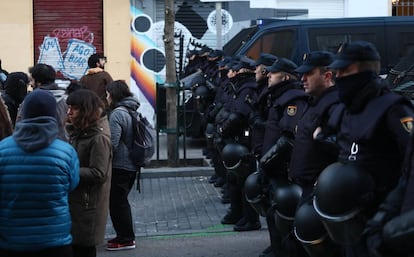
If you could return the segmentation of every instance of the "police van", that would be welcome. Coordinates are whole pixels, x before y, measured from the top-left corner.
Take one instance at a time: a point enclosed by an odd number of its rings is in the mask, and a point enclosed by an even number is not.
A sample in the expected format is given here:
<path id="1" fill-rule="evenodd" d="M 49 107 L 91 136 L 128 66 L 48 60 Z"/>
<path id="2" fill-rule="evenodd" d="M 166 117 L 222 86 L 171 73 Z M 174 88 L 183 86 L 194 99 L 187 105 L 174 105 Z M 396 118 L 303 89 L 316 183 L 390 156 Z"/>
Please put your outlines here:
<path id="1" fill-rule="evenodd" d="M 294 20 L 267 20 L 264 25 L 258 25 L 244 30 L 233 38 L 238 40 L 230 40 L 224 47 L 224 51 L 229 55 L 245 55 L 256 60 L 261 52 L 270 53 L 277 56 L 288 58 L 300 65 L 302 61 L 303 54 L 311 51 L 320 50 L 325 50 L 335 52 L 342 43 L 346 42 L 362 40 L 371 42 L 375 44 L 381 56 L 381 73 L 384 74 L 388 72 L 390 68 L 397 64 L 400 58 L 406 55 L 414 49 L 414 16 L 391 16 L 387 17 L 335 18 Z M 235 41 L 240 43 L 235 45 Z"/>

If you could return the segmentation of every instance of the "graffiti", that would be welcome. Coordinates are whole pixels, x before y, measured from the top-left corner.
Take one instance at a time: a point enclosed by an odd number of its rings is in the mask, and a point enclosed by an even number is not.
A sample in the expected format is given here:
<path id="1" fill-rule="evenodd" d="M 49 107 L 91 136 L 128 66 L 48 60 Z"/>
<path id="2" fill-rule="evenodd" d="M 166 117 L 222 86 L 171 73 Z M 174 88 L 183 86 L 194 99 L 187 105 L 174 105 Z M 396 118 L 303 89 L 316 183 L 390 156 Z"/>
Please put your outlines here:
<path id="1" fill-rule="evenodd" d="M 41 46 L 40 47 L 40 53 L 38 63 L 45 63 L 50 65 L 53 67 L 57 70 L 61 70 L 63 67 L 63 59 L 60 48 L 58 39 L 56 37 L 52 37 L 46 36 Z"/>
<path id="2" fill-rule="evenodd" d="M 87 61 L 90 55 L 92 55 L 96 50 L 94 46 L 88 43 L 81 40 L 75 39 L 69 39 L 67 49 L 64 55 L 65 56 L 63 64 L 64 68 L 61 71 L 65 76 L 74 79 L 80 79 L 81 76 L 84 75 L 88 67 Z"/>
<path id="3" fill-rule="evenodd" d="M 57 37 L 53 37 L 45 36 L 42 44 L 40 47 L 40 53 L 38 63 L 43 63 L 51 65 L 56 71 L 60 71 L 65 77 L 72 79 L 80 79 L 85 73 L 88 67 L 87 61 L 90 55 L 96 52 L 96 48 L 91 44 L 79 39 L 72 39 L 68 40 L 66 51 L 62 54 L 59 44 L 59 40 Z"/>
<path id="4" fill-rule="evenodd" d="M 89 43 L 92 44 L 94 40 L 94 35 L 89 29 L 87 26 L 83 26 L 79 28 L 57 28 L 53 30 L 53 33 L 55 37 L 59 39 L 60 42 L 67 42 L 72 39 L 78 39 Z"/>

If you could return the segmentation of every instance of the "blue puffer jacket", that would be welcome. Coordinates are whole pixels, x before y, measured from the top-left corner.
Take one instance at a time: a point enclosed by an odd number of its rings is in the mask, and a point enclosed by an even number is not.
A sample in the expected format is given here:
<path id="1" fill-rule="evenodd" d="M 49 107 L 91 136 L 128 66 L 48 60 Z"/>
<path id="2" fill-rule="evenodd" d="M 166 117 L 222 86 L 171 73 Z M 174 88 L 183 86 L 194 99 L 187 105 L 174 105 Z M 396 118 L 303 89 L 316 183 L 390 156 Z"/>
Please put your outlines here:
<path id="1" fill-rule="evenodd" d="M 0 142 L 0 248 L 17 251 L 34 251 L 47 248 L 71 244 L 72 239 L 70 234 L 71 222 L 68 201 L 68 193 L 79 184 L 79 163 L 77 154 L 73 147 L 67 143 L 56 138 L 58 133 L 56 119 L 49 117 L 38 117 L 19 121 L 12 136 L 6 138 Z"/>

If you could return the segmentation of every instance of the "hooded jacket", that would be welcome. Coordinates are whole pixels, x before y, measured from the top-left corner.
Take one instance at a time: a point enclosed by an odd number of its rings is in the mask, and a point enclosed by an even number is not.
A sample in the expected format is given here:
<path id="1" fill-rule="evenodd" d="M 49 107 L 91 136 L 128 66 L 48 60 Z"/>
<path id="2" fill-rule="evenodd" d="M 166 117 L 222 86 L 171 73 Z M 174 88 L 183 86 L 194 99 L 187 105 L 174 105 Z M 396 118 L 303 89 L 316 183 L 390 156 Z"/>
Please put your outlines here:
<path id="1" fill-rule="evenodd" d="M 113 159 L 113 163 L 112 167 L 116 169 L 121 169 L 136 172 L 136 167 L 132 161 L 129 156 L 129 152 L 128 147 L 126 142 L 133 142 L 133 130 L 132 119 L 127 109 L 133 110 L 137 110 L 140 104 L 137 99 L 133 97 L 126 97 L 118 103 L 116 107 L 111 112 L 109 120 L 111 133 L 111 138 L 112 146 L 114 154 Z"/>
<path id="2" fill-rule="evenodd" d="M 53 117 L 42 116 L 29 119 L 25 119 L 17 123 L 13 135 L 4 139 L 0 143 L 0 248 L 16 251 L 35 251 L 47 248 L 61 246 L 70 244 L 72 240 L 70 232 L 71 222 L 68 201 L 68 195 L 79 183 L 79 161 L 75 150 L 66 142 L 57 139 L 58 130 L 56 121 Z"/>
<path id="3" fill-rule="evenodd" d="M 112 154 L 109 128 L 107 116 L 103 116 L 98 121 L 96 125 L 82 130 L 75 129 L 71 124 L 67 124 L 67 130 L 70 136 L 70 142 L 76 150 L 79 157 L 80 165 L 80 184 L 69 196 L 70 205 L 70 209 L 72 216 L 72 226 L 73 244 L 88 246 L 95 246 L 101 243 L 104 238 L 109 205 L 109 198 L 111 175 Z"/>

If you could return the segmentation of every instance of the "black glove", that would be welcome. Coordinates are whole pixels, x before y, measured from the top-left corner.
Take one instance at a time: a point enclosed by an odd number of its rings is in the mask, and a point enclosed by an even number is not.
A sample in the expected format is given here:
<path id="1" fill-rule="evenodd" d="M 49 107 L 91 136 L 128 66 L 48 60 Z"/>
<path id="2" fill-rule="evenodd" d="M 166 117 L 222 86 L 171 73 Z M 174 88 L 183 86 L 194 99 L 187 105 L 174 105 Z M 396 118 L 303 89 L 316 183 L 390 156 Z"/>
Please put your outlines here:
<path id="1" fill-rule="evenodd" d="M 231 135 L 233 132 L 234 131 L 241 128 L 241 124 L 240 117 L 237 113 L 230 113 L 230 115 L 228 117 L 223 123 L 219 129 L 219 133 L 224 136 L 229 135 Z"/>
<path id="2" fill-rule="evenodd" d="M 365 239 L 366 246 L 370 257 L 382 257 L 380 250 L 383 244 L 382 229 L 383 225 L 382 222 L 377 221 L 373 220 L 369 220 L 371 221 L 368 221 L 365 229 L 363 233 L 363 236 Z"/>
<path id="3" fill-rule="evenodd" d="M 259 164 L 261 168 L 267 172 L 271 169 L 275 169 L 277 167 L 282 166 L 290 160 L 290 157 L 293 146 L 293 140 L 287 137 L 283 136 L 278 139 L 278 140 L 275 145 L 266 152 L 260 160 Z"/>

